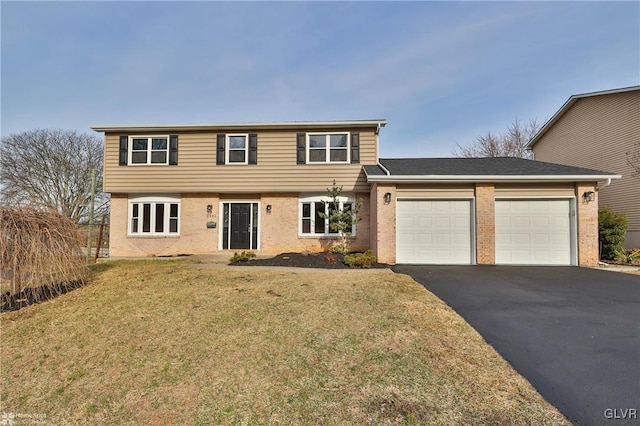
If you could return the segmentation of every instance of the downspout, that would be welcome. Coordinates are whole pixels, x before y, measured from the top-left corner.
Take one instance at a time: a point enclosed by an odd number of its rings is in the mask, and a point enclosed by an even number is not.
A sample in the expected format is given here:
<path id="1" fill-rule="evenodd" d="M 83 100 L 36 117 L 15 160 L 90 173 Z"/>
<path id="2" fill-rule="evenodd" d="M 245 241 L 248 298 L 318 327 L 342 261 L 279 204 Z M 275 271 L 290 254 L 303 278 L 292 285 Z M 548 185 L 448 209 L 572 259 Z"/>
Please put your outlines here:
<path id="1" fill-rule="evenodd" d="M 610 185 L 612 180 L 611 178 L 607 178 L 606 181 L 604 181 L 602 185 L 598 182 L 596 187 L 598 191 L 601 189 L 606 187 Z"/>
<path id="2" fill-rule="evenodd" d="M 597 182 L 596 189 L 597 191 L 610 185 L 612 180 L 611 178 L 607 178 L 603 183 L 602 186 L 600 182 Z M 608 264 L 600 260 L 601 248 L 601 243 L 602 242 L 598 241 L 598 265 L 603 266 L 609 266 Z"/>

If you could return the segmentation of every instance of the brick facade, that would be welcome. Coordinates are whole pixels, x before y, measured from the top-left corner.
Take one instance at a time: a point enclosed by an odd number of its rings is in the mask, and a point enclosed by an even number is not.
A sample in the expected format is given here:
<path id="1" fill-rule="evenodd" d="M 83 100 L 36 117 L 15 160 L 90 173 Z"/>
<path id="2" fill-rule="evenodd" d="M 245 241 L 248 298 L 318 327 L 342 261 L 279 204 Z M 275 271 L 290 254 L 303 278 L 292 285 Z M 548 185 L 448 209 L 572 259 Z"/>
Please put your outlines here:
<path id="1" fill-rule="evenodd" d="M 495 185 L 492 183 L 477 183 L 475 186 L 475 206 L 476 211 L 475 215 L 476 235 L 476 264 L 495 264 Z"/>
<path id="2" fill-rule="evenodd" d="M 336 240 L 328 238 L 299 236 L 299 195 L 295 193 L 283 193 L 225 196 L 221 198 L 218 194 L 198 193 L 181 194 L 180 236 L 128 236 L 128 194 L 111 194 L 110 251 L 111 256 L 159 256 L 183 254 L 202 254 L 218 252 L 222 222 L 219 203 L 227 201 L 257 202 L 259 206 L 260 252 L 273 254 L 290 251 L 310 251 L 314 252 L 328 250 Z M 392 183 L 373 183 L 370 194 L 358 193 L 355 198 L 362 203 L 356 237 L 352 243 L 352 250 L 361 251 L 372 248 L 381 263 L 396 264 L 396 185 Z M 598 241 L 598 202 L 595 182 L 575 184 L 577 224 L 577 257 L 579 266 L 591 266 L 597 264 L 599 252 Z M 495 264 L 495 185 L 491 183 L 476 183 L 475 188 L 475 220 L 476 264 Z M 583 202 L 582 193 L 594 190 L 597 199 L 592 202 Z M 206 228 L 209 221 L 217 222 L 217 228 Z M 385 204 L 384 197 L 386 193 L 391 193 L 391 201 Z M 267 205 L 272 206 L 269 214 L 266 210 Z M 207 208 L 210 204 L 211 213 Z"/>
<path id="3" fill-rule="evenodd" d="M 217 214 L 219 198 L 217 194 L 182 194 L 180 206 L 180 236 L 128 236 L 128 194 L 112 194 L 111 199 L 110 230 L 110 245 L 109 250 L 111 256 L 162 256 L 182 254 L 193 254 L 210 253 L 217 250 L 218 242 L 218 228 L 210 229 L 206 227 L 207 221 L 217 221 Z M 207 209 L 208 204 L 212 206 L 212 214 L 208 216 Z"/>
<path id="4" fill-rule="evenodd" d="M 180 204 L 180 236 L 127 236 L 128 216 L 128 194 L 111 194 L 110 251 L 111 256 L 125 257 L 136 256 L 165 256 L 181 254 L 203 254 L 219 252 L 219 244 L 223 218 L 220 209 L 220 202 L 245 202 L 259 203 L 259 240 L 261 252 L 273 254 L 290 251 L 309 251 L 314 252 L 328 250 L 336 240 L 332 238 L 302 237 L 298 235 L 299 225 L 299 194 L 283 194 L 226 195 L 221 198 L 218 194 L 182 194 Z M 362 201 L 362 208 L 357 216 L 361 219 L 356 226 L 356 235 L 351 245 L 353 250 L 365 250 L 369 248 L 369 228 L 370 218 L 369 193 L 360 193 L 355 195 L 358 201 Z M 209 221 L 217 222 L 216 228 L 206 228 Z M 266 212 L 266 205 L 271 205 L 271 213 Z M 211 204 L 211 212 L 206 208 Z"/>
<path id="5" fill-rule="evenodd" d="M 376 254 L 379 262 L 391 264 L 395 264 L 396 260 L 396 185 L 376 183 L 372 185 L 371 196 L 371 210 L 372 248 Z M 384 195 L 389 192 L 392 196 L 390 201 L 387 205 L 384 200 Z"/>
<path id="6" fill-rule="evenodd" d="M 576 183 L 577 226 L 578 244 L 577 243 L 578 257 L 578 264 L 581 266 L 592 266 L 597 265 L 599 258 L 598 206 L 598 193 L 596 190 L 596 183 Z M 595 201 L 587 202 L 583 200 L 583 194 L 591 191 L 595 193 Z"/>
<path id="7" fill-rule="evenodd" d="M 315 252 L 329 250 L 337 240 L 333 238 L 299 236 L 299 196 L 295 194 L 263 194 L 261 198 L 261 251 L 265 253 L 298 252 L 308 251 Z M 361 201 L 362 207 L 358 215 L 359 220 L 356 226 L 356 235 L 351 243 L 352 251 L 362 251 L 369 248 L 369 194 L 359 192 L 356 196 L 357 202 Z M 271 205 L 271 213 L 266 214 L 266 205 Z"/>

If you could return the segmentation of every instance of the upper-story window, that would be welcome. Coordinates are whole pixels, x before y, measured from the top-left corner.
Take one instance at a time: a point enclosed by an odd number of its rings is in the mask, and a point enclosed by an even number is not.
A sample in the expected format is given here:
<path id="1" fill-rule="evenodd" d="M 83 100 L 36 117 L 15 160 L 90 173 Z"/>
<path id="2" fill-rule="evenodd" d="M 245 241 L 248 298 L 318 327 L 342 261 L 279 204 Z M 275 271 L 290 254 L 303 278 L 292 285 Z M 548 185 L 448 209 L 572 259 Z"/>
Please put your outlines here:
<path id="1" fill-rule="evenodd" d="M 307 163 L 349 163 L 349 133 L 335 133 L 321 134 L 309 133 L 307 136 Z"/>
<path id="2" fill-rule="evenodd" d="M 177 165 L 178 155 L 178 135 L 133 136 L 121 135 L 119 146 L 119 165 L 123 166 L 130 165 Z"/>
<path id="3" fill-rule="evenodd" d="M 315 132 L 311 133 L 297 133 L 297 154 L 296 158 L 297 164 L 345 164 L 350 163 L 355 164 L 360 163 L 360 134 L 356 132 Z"/>
<path id="4" fill-rule="evenodd" d="M 232 134 L 230 135 L 226 135 L 227 140 L 226 143 L 226 164 L 247 164 L 248 156 L 248 150 L 247 135 L 236 135 Z"/>
<path id="5" fill-rule="evenodd" d="M 248 165 L 257 164 L 257 148 L 258 138 L 257 134 L 218 134 L 216 145 L 216 164 L 221 165 L 227 164 Z"/>
<path id="6" fill-rule="evenodd" d="M 130 152 L 130 164 L 168 164 L 168 136 L 138 137 L 131 137 Z"/>

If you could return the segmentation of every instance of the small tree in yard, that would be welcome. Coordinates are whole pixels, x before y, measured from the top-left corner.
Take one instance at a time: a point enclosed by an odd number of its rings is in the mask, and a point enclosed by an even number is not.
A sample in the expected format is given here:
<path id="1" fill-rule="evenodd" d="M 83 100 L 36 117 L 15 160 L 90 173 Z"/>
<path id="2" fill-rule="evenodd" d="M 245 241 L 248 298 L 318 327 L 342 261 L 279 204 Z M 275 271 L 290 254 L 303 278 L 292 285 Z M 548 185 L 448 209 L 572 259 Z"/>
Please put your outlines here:
<path id="1" fill-rule="evenodd" d="M 47 211 L 31 208 L 0 208 L 0 312 L 15 306 L 12 297 L 18 297 L 17 303 L 39 301 L 54 297 L 85 282 L 88 272 L 81 249 L 77 226 L 68 218 L 53 210 Z"/>
<path id="2" fill-rule="evenodd" d="M 334 184 L 332 188 L 327 188 L 327 195 L 330 199 L 329 204 L 329 213 L 320 213 L 320 216 L 329 220 L 329 227 L 331 231 L 338 233 L 339 237 L 339 243 L 333 245 L 333 250 L 344 254 L 349 252 L 353 226 L 358 222 L 358 214 L 362 207 L 362 201 L 360 200 L 351 208 L 341 207 L 339 197 L 343 190 L 342 186 L 338 187 Z"/>
<path id="3" fill-rule="evenodd" d="M 616 260 L 619 251 L 623 249 L 627 227 L 627 221 L 626 216 L 622 213 L 616 213 L 610 207 L 606 207 L 598 212 L 599 236 L 602 246 L 601 258 L 608 260 Z"/>

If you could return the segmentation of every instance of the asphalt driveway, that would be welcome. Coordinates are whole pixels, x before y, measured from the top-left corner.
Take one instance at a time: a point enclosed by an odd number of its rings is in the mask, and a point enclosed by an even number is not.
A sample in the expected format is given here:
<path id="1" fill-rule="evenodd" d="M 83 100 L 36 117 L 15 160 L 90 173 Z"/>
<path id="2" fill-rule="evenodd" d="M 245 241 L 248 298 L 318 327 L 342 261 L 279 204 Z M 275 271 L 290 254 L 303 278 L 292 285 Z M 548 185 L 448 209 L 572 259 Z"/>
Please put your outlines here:
<path id="1" fill-rule="evenodd" d="M 393 268 L 395 272 L 408 274 L 447 303 L 478 331 L 519 373 L 526 377 L 541 394 L 575 424 L 594 425 L 609 424 L 613 425 L 640 424 L 640 275 L 635 275 L 574 267 L 442 266 L 421 266 L 401 265 Z"/>

